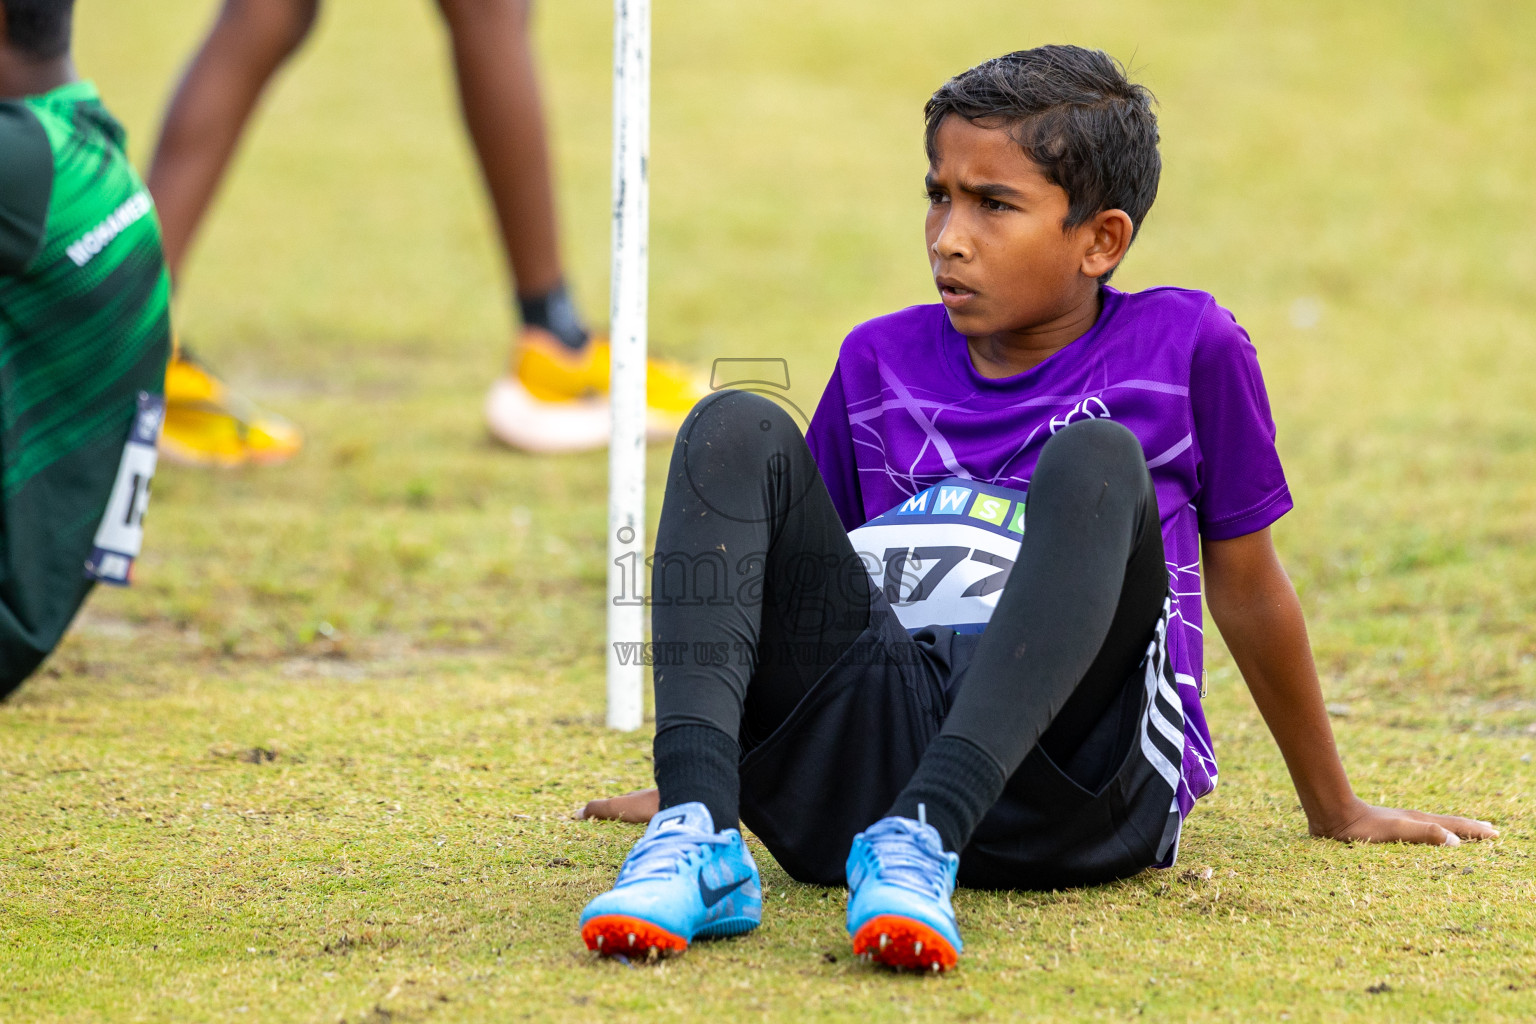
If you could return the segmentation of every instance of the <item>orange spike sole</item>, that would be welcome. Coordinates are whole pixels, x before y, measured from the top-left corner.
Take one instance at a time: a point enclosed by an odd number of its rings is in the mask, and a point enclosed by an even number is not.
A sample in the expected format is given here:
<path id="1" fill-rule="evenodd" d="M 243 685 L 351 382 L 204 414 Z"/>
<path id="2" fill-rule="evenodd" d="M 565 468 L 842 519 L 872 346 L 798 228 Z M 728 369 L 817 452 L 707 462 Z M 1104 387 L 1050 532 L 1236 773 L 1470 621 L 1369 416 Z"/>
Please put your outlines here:
<path id="1" fill-rule="evenodd" d="M 589 949 L 607 956 L 646 957 L 652 948 L 663 954 L 685 951 L 688 946 L 688 941 L 645 920 L 624 915 L 601 915 L 590 920 L 582 927 L 582 937 Z"/>
<path id="2" fill-rule="evenodd" d="M 880 915 L 871 919 L 858 929 L 853 938 L 855 955 L 867 955 L 875 961 L 897 969 L 920 971 L 948 970 L 956 965 L 959 954 L 945 938 L 929 926 L 911 918 L 895 915 Z"/>

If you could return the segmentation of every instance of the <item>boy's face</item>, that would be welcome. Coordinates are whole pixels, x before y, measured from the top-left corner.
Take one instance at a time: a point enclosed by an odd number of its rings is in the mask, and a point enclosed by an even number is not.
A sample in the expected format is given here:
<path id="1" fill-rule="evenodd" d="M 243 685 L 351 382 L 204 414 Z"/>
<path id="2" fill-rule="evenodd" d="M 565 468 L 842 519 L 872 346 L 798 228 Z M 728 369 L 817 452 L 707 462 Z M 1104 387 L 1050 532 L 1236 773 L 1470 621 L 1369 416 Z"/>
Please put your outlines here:
<path id="1" fill-rule="evenodd" d="M 931 269 L 954 329 L 971 338 L 1030 332 L 1060 319 L 1096 297 L 1097 282 L 1082 273 L 1094 240 L 1094 222 L 1063 231 L 1070 203 L 1065 189 L 1050 183 L 1003 128 L 984 128 L 952 114 L 941 123 L 935 139 L 935 158 L 925 181 L 930 201 L 925 225 Z"/>

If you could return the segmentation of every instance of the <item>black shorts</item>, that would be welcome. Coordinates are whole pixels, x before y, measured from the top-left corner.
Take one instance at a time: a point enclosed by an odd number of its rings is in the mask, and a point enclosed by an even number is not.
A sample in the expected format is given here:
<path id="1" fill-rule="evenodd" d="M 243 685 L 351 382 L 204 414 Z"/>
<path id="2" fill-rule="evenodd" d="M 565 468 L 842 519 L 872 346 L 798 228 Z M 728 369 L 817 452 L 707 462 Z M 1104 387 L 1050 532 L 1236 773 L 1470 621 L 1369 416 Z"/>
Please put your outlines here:
<path id="1" fill-rule="evenodd" d="M 935 626 L 910 638 L 882 596 L 876 595 L 869 626 L 844 656 L 826 671 L 775 733 L 744 751 L 741 766 L 741 818 L 794 879 L 810 884 L 843 885 L 846 858 L 854 835 L 882 817 L 913 774 L 929 742 L 937 736 L 978 638 Z M 1100 883 L 1126 877 L 1173 858 L 1181 821 L 1175 797 L 1182 754 L 1183 718 L 1165 649 L 1167 607 L 1143 662 L 1127 680 L 1118 706 L 1110 708 L 1083 746 L 1113 760 L 1090 773 L 1056 764 L 1038 745 L 1021 764 L 961 855 L 958 884 L 974 888 L 1050 889 Z M 1073 777 L 1108 779 L 1090 790 Z"/>

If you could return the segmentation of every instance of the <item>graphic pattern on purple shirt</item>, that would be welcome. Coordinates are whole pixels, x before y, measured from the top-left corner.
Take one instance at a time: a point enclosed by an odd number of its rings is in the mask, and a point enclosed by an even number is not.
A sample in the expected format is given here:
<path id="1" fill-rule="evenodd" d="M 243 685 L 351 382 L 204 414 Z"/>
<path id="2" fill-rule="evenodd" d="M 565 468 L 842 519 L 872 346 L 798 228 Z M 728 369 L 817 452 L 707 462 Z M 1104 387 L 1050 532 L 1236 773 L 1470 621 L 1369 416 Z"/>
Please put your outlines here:
<path id="1" fill-rule="evenodd" d="M 1101 315 L 1088 332 L 1026 373 L 992 380 L 974 370 L 965 338 L 953 329 L 943 305 L 916 306 L 866 322 L 850 332 L 806 435 L 843 523 L 850 531 L 944 478 L 961 477 L 1025 491 L 1044 442 L 1069 423 L 1088 418 L 1110 418 L 1129 428 L 1142 444 L 1156 490 L 1170 581 L 1169 653 L 1186 719 L 1178 804 L 1183 815 L 1216 785 L 1217 767 L 1200 697 L 1203 689 L 1200 540 L 1235 538 L 1267 527 L 1293 506 L 1275 445 L 1275 429 L 1254 346 L 1232 315 L 1203 292 L 1165 287 L 1129 294 L 1105 287 Z"/>

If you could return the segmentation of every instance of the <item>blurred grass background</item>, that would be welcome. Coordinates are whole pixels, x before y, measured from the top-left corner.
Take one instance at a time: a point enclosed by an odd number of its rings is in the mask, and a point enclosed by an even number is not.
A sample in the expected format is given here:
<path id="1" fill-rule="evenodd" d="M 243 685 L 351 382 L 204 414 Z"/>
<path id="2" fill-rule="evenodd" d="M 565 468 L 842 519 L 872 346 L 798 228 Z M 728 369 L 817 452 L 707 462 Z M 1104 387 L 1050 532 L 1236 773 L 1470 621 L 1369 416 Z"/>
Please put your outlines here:
<path id="1" fill-rule="evenodd" d="M 998 2 L 656 2 L 651 330 L 655 349 L 702 364 L 722 355 L 787 358 L 797 405 L 813 407 L 843 334 L 857 321 L 932 296 L 921 248 L 921 103 L 943 78 L 1001 51 L 1057 40 L 1107 48 L 1159 96 L 1165 170 L 1161 195 L 1116 285 L 1204 287 L 1235 312 L 1259 345 L 1297 508 L 1275 532 L 1302 595 L 1347 767 L 1364 798 L 1492 818 L 1504 836 L 1457 850 L 1347 847 L 1310 840 L 1276 752 L 1214 634 L 1207 657 L 1222 786 L 1190 819 L 1179 868 L 1080 893 L 961 895 L 967 961 L 948 979 L 893 979 L 848 962 L 839 894 L 799 886 L 768 866 L 769 914 L 760 932 L 642 973 L 588 960 L 573 929 L 580 905 L 607 885 L 636 830 L 567 819 L 583 798 L 649 783 L 649 737 L 602 731 L 603 455 L 541 460 L 498 450 L 484 438 L 479 402 L 508 354 L 511 310 L 434 11 L 424 0 L 331 1 L 310 44 L 271 92 L 188 269 L 177 309 L 183 334 L 240 388 L 306 426 L 309 448 L 288 468 L 227 473 L 161 470 L 136 586 L 97 594 L 59 654 L 0 713 L 0 1018 L 20 1020 L 480 1020 L 654 1016 L 988 1019 L 997 1018 L 1524 1020 L 1536 1016 L 1536 884 L 1529 836 L 1536 729 L 1536 318 L 1535 8 L 1483 2 L 1085 2 L 1047 7 Z M 535 7 L 572 281 L 594 320 L 606 307 L 611 7 L 605 0 L 549 0 Z M 79 0 L 77 59 L 130 129 L 136 162 L 146 162 L 164 99 L 215 8 L 210 0 Z M 650 460 L 653 514 L 666 453 Z"/>

